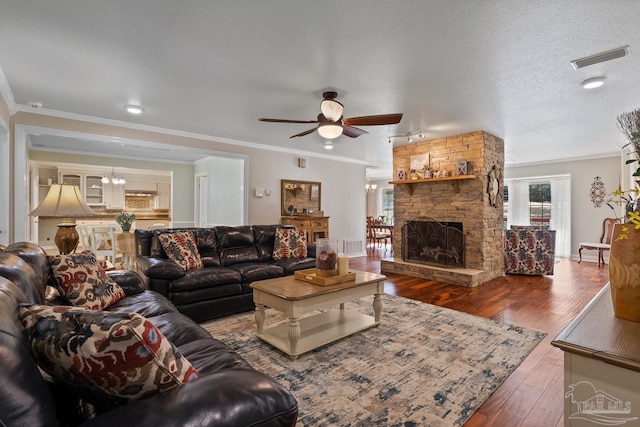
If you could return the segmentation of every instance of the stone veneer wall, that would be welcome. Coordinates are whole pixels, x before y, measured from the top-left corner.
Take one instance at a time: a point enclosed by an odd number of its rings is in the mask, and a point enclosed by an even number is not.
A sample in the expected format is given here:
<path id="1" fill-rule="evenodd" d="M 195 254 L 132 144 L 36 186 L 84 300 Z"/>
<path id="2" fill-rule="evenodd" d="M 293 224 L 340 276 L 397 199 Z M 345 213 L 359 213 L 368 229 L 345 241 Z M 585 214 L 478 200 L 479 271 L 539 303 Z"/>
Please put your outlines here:
<path id="1" fill-rule="evenodd" d="M 444 168 L 451 174 L 455 174 L 458 159 L 463 157 L 468 163 L 468 175 L 475 175 L 478 179 L 458 180 L 459 192 L 455 193 L 451 181 L 420 183 L 413 184 L 413 195 L 410 195 L 404 185 L 394 185 L 394 210 L 395 224 L 393 245 L 396 249 L 394 255 L 398 265 L 393 266 L 393 261 L 387 260 L 383 264 L 382 270 L 395 272 L 469 286 L 475 286 L 502 275 L 503 271 L 503 253 L 502 244 L 503 211 L 502 194 L 497 198 L 497 207 L 490 206 L 488 192 L 488 175 L 495 164 L 499 167 L 500 194 L 503 188 L 504 147 L 503 140 L 483 131 L 470 133 L 394 147 L 393 152 L 394 173 L 398 167 L 404 167 L 408 174 L 411 155 L 430 153 L 430 165 L 435 169 Z M 402 226 L 406 221 L 428 216 L 439 221 L 451 221 L 462 222 L 465 236 L 465 268 L 476 270 L 471 280 L 459 279 L 460 271 L 452 271 L 448 275 L 446 270 L 415 264 L 401 268 Z"/>

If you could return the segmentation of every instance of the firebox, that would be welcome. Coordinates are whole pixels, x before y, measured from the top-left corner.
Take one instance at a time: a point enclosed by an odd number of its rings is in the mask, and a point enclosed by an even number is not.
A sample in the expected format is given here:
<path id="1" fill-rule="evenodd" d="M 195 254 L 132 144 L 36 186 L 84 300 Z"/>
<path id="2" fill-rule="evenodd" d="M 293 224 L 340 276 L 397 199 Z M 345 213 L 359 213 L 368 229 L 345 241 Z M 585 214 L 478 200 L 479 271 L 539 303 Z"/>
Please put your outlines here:
<path id="1" fill-rule="evenodd" d="M 421 263 L 448 268 L 464 268 L 464 243 L 463 224 L 459 222 L 441 222 L 431 219 L 409 220 L 402 227 L 402 261 Z"/>

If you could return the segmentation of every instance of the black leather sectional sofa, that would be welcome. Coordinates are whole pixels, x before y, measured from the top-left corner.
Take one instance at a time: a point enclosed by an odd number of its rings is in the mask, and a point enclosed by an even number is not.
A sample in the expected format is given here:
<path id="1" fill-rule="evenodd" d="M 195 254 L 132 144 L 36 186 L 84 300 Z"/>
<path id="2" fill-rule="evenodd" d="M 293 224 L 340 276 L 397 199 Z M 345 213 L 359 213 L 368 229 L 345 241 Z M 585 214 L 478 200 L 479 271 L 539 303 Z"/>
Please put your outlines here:
<path id="1" fill-rule="evenodd" d="M 0 426 L 16 427 L 63 426 L 79 425 L 86 426 L 186 427 L 219 426 L 235 427 L 244 426 L 282 427 L 295 426 L 297 417 L 297 402 L 290 392 L 269 377 L 254 369 L 241 357 L 223 343 L 213 338 L 190 318 L 179 312 L 165 297 L 154 291 L 146 289 L 140 276 L 130 271 L 121 271 L 110 274 L 111 278 L 122 287 L 126 296 L 105 310 L 117 312 L 136 312 L 148 319 L 182 354 L 200 372 L 200 377 L 145 399 L 135 401 L 104 411 L 42 373 L 31 355 L 25 332 L 19 317 L 19 304 L 64 304 L 60 297 L 44 297 L 50 275 L 49 261 L 44 251 L 34 243 L 14 243 L 0 252 Z"/>
<path id="2" fill-rule="evenodd" d="M 233 227 L 227 226 L 218 226 L 211 228 L 163 229 L 155 230 L 135 230 L 137 271 L 147 278 L 149 288 L 167 297 L 180 311 L 198 322 L 254 309 L 251 282 L 293 274 L 296 270 L 315 268 L 315 245 L 308 245 L 308 257 L 274 260 L 272 256 L 277 228 L 295 228 L 291 225 L 249 225 Z M 169 259 L 162 247 L 158 238 L 159 234 L 192 230 L 196 238 L 198 250 L 203 260 L 205 268 L 186 271 Z"/>

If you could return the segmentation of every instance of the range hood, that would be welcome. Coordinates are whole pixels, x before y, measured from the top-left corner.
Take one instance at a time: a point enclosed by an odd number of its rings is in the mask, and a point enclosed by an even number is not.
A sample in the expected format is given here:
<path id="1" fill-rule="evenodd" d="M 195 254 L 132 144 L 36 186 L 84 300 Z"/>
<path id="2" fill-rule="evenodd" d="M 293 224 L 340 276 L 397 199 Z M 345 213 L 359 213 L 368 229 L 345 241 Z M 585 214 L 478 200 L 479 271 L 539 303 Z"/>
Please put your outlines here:
<path id="1" fill-rule="evenodd" d="M 145 190 L 144 190 L 125 189 L 125 196 L 149 197 L 153 197 L 157 195 L 157 191 Z"/>

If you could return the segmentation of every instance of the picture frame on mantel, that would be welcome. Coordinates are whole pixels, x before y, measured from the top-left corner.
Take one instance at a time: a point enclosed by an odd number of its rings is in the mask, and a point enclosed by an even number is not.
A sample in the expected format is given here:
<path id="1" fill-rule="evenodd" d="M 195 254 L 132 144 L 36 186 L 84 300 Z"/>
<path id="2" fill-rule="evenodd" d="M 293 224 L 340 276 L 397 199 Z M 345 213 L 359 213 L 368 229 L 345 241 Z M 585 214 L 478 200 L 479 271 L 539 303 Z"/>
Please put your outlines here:
<path id="1" fill-rule="evenodd" d="M 414 155 L 410 157 L 410 173 L 411 179 L 421 179 L 425 178 L 427 169 L 428 169 L 430 160 L 430 153 L 423 153 L 425 154 Z"/>

